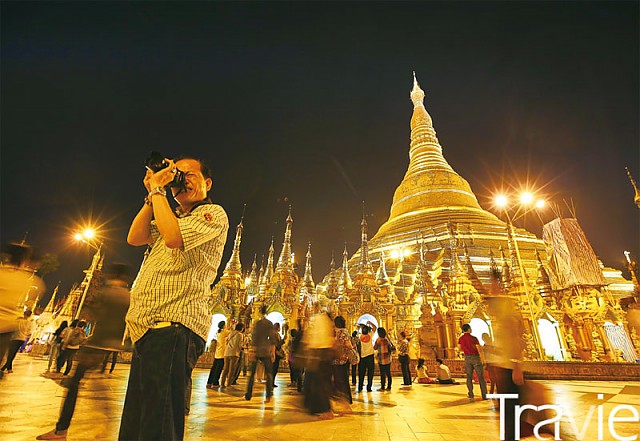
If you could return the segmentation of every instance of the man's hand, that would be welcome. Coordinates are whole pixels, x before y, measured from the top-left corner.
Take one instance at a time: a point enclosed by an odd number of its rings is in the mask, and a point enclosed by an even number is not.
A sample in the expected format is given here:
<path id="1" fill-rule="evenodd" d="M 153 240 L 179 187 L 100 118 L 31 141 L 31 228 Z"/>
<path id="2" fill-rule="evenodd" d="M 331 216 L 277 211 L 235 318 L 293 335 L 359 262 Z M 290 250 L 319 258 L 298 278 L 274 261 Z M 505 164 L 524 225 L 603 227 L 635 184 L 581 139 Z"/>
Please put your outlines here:
<path id="1" fill-rule="evenodd" d="M 167 162 L 168 166 L 159 171 L 154 173 L 153 171 L 148 170 L 147 175 L 151 173 L 149 180 L 149 188 L 146 188 L 150 191 L 155 188 L 160 187 L 164 187 L 173 181 L 175 174 L 177 170 L 175 164 L 172 160 L 165 158 L 165 162 Z M 146 175 L 145 178 L 146 181 Z"/>
<path id="2" fill-rule="evenodd" d="M 145 176 L 143 180 L 143 183 L 148 193 L 150 192 L 152 188 L 150 182 L 150 180 L 153 175 L 153 171 L 148 169 L 147 170 Z"/>

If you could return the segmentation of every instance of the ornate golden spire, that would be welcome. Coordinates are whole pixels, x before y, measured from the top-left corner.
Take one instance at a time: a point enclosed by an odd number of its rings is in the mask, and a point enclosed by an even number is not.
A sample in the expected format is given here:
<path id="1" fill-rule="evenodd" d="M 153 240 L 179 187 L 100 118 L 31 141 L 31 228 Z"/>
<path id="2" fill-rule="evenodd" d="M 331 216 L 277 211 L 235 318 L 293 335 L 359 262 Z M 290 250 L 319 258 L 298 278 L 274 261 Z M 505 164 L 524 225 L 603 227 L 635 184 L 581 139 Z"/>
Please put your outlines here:
<path id="1" fill-rule="evenodd" d="M 536 283 L 537 288 L 542 298 L 546 300 L 550 297 L 552 292 L 552 288 L 549 276 L 542 262 L 539 252 L 536 249 L 536 255 L 538 266 L 538 277 Z"/>
<path id="2" fill-rule="evenodd" d="M 390 284 L 388 275 L 386 269 L 384 251 L 381 251 L 380 258 L 380 265 L 378 268 L 376 275 L 376 282 L 381 286 L 389 285 Z"/>
<path id="3" fill-rule="evenodd" d="M 482 210 L 467 181 L 454 171 L 444 157 L 431 118 L 424 105 L 424 92 L 420 87 L 414 73 L 413 89 L 410 94 L 414 107 L 411 123 L 411 138 L 409 154 L 410 160 L 408 168 L 403 180 L 395 191 L 389 219 L 380 229 L 371 241 L 388 235 L 407 234 L 413 235 L 417 228 L 426 226 L 424 217 L 429 216 L 429 223 L 438 224 L 448 217 L 455 221 L 475 219 L 483 223 L 500 224 L 501 222 L 492 214 Z M 443 212 L 440 217 L 437 212 Z"/>
<path id="4" fill-rule="evenodd" d="M 504 248 L 501 245 L 500 248 L 501 258 L 503 263 L 502 270 L 502 278 L 501 282 L 503 291 L 508 292 L 511 286 L 512 282 L 511 271 L 506 257 Z"/>
<path id="5" fill-rule="evenodd" d="M 285 269 L 292 270 L 291 238 L 292 226 L 293 220 L 291 214 L 291 206 L 289 206 L 289 212 L 286 221 L 286 226 L 284 240 L 282 250 L 280 254 L 276 268 L 276 271 Z"/>
<path id="6" fill-rule="evenodd" d="M 627 172 L 628 176 L 635 191 L 634 203 L 640 208 L 640 189 L 637 187 L 636 183 L 627 167 L 624 168 Z"/>
<path id="7" fill-rule="evenodd" d="M 369 259 L 368 252 L 368 241 L 367 222 L 364 213 L 364 203 L 363 206 L 363 216 L 361 224 L 361 239 L 360 258 L 359 273 L 369 273 L 373 274 L 373 267 Z"/>
<path id="8" fill-rule="evenodd" d="M 236 233 L 232 254 L 228 262 L 223 273 L 223 277 L 242 277 L 242 270 L 240 258 L 240 248 L 243 229 L 243 216 L 242 216 L 238 225 L 237 224 Z"/>
<path id="9" fill-rule="evenodd" d="M 308 250 L 306 255 L 306 259 L 305 272 L 303 278 L 303 286 L 314 288 L 315 284 L 313 280 L 312 272 L 312 268 L 311 257 L 312 259 L 311 250 L 311 241 L 308 244 Z"/>
<path id="10" fill-rule="evenodd" d="M 466 269 L 467 275 L 471 281 L 472 284 L 478 293 L 482 294 L 486 294 L 487 290 L 479 278 L 471 262 L 471 260 L 466 243 L 464 246 L 464 252 L 466 264 Z"/>
<path id="11" fill-rule="evenodd" d="M 264 272 L 263 281 L 267 286 L 270 282 L 274 272 L 274 239 L 272 236 L 271 246 L 270 244 L 266 268 Z"/>
<path id="12" fill-rule="evenodd" d="M 48 303 L 43 312 L 43 314 L 47 312 L 53 315 L 55 306 L 56 304 L 56 296 L 59 289 L 60 284 L 60 280 L 55 288 L 51 297 Z"/>
<path id="13" fill-rule="evenodd" d="M 352 289 L 353 285 L 349 272 L 348 261 L 348 254 L 347 245 L 345 241 L 345 246 L 343 254 L 343 261 L 339 283 L 340 291 L 341 294 L 345 294 L 348 291 Z"/>

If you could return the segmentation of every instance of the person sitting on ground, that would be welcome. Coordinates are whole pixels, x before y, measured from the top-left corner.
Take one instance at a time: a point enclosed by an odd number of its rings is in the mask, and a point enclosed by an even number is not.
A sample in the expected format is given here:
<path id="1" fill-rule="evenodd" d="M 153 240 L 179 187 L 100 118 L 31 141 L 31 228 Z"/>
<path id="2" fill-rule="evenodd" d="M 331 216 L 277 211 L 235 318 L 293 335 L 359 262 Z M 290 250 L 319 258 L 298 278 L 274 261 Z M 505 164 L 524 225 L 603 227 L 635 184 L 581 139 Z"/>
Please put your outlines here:
<path id="1" fill-rule="evenodd" d="M 431 384 L 436 382 L 433 379 L 429 378 L 427 371 L 425 364 L 424 366 L 425 361 L 423 358 L 419 358 L 416 367 L 416 376 L 413 381 L 417 379 L 419 384 Z"/>
<path id="2" fill-rule="evenodd" d="M 443 360 L 439 358 L 436 359 L 437 364 L 436 368 L 437 378 L 437 382 L 440 384 L 459 384 L 458 382 L 452 379 L 449 367 L 443 363 Z"/>

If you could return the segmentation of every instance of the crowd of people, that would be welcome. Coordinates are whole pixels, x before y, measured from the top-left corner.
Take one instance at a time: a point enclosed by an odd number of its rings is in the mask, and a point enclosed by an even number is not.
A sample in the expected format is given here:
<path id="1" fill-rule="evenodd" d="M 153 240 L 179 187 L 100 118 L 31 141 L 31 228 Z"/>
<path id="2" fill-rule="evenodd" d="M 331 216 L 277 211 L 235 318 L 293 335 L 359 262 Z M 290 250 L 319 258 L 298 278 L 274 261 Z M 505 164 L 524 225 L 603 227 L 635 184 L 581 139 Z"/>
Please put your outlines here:
<path id="1" fill-rule="evenodd" d="M 160 157 L 160 163 L 149 161 L 143 182 L 148 194 L 131 224 L 127 240 L 133 246 L 147 246 L 149 251 L 132 286 L 127 267 L 113 265 L 104 272 L 104 285 L 87 304 L 87 319 L 62 323 L 53 335 L 47 370 L 55 363 L 56 374 L 62 372 L 62 384 L 67 390 L 55 429 L 36 437 L 40 440 L 66 439 L 75 407 L 80 383 L 87 371 L 101 367 L 103 372 L 110 357 L 112 372 L 119 351 L 131 350 L 131 364 L 118 439 L 123 440 L 180 440 L 184 438 L 185 416 L 189 414 L 192 388 L 192 371 L 203 352 L 211 323 L 210 288 L 217 274 L 228 232 L 228 218 L 223 208 L 211 202 L 207 195 L 212 186 L 211 171 L 199 158 L 184 157 L 174 160 Z M 411 337 L 405 328 L 395 341 L 386 329 L 368 321 L 348 330 L 345 318 L 318 311 L 305 322 L 291 328 L 269 321 L 265 316 L 268 308 L 261 306 L 261 318 L 250 323 L 219 323 L 212 349 L 214 357 L 207 383 L 208 388 L 233 389 L 241 373 L 248 376 L 244 398 L 252 400 L 256 379 L 265 381 L 264 402 L 271 401 L 282 361 L 286 359 L 290 372 L 289 386 L 302 393 L 302 405 L 321 420 L 352 412 L 353 394 L 364 394 L 373 392 L 375 363 L 380 375 L 379 393 L 392 389 L 391 362 L 397 356 L 401 368 L 404 388 L 417 383 L 453 384 L 450 369 L 438 358 L 435 379 L 429 378 L 424 359 L 419 359 L 412 379 L 409 354 Z M 0 360 L 8 354 L 0 374 L 13 371 L 13 359 L 32 331 L 29 309 L 16 321 L 15 308 L 21 296 L 35 285 L 34 296 L 42 291 L 43 285 L 23 270 L 30 256 L 20 247 L 9 251 L 9 260 L 0 267 L 0 287 L 6 293 L 0 303 Z M 487 398 L 482 347 L 466 323 L 459 341 L 465 356 L 468 396 L 473 399 L 473 372 L 478 376 L 482 399 Z M 511 345 L 507 363 L 504 356 L 492 358 L 492 370 L 499 392 L 517 389 L 522 383 L 522 373 L 516 360 L 522 349 Z M 507 311 L 497 299 L 492 307 L 509 322 Z M 178 205 L 175 214 L 167 196 L 168 189 Z M 509 345 L 506 340 L 497 339 L 494 346 Z"/>

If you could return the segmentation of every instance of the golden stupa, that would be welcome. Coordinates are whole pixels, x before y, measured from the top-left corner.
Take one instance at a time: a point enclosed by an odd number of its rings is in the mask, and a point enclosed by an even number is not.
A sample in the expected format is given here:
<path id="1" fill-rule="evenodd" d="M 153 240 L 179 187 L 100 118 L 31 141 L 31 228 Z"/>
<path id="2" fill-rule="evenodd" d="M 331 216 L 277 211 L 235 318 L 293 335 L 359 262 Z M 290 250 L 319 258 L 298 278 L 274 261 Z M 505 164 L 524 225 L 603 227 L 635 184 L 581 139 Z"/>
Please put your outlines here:
<path id="1" fill-rule="evenodd" d="M 413 89 L 410 94 L 414 108 L 411 120 L 411 134 L 408 169 L 402 181 L 395 191 L 389 218 L 369 242 L 369 253 L 375 266 L 379 265 L 381 256 L 387 256 L 386 267 L 390 274 L 396 274 L 399 265 L 404 272 L 396 278 L 402 278 L 412 274 L 418 261 L 421 247 L 429 266 L 436 264 L 442 269 L 445 283 L 455 270 L 457 254 L 462 255 L 462 250 L 466 247 L 466 255 L 481 281 L 488 282 L 492 255 L 498 256 L 501 250 L 508 250 L 517 246 L 523 269 L 529 279 L 537 277 L 537 265 L 536 252 L 545 255 L 545 246 L 542 240 L 523 229 L 513 228 L 494 214 L 483 209 L 480 205 L 468 182 L 454 170 L 445 158 L 434 128 L 432 120 L 424 105 L 425 94 L 414 76 Z M 405 282 L 405 289 L 396 289 L 396 294 L 401 300 L 410 296 Z M 512 270 L 519 274 L 519 264 Z M 354 256 L 351 261 L 357 261 L 360 256 Z"/>

